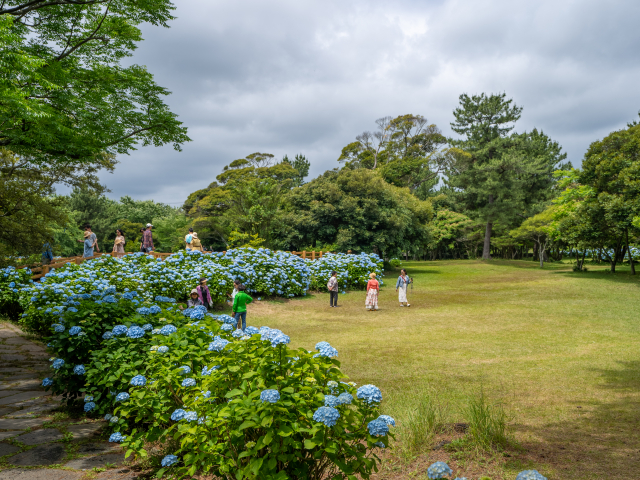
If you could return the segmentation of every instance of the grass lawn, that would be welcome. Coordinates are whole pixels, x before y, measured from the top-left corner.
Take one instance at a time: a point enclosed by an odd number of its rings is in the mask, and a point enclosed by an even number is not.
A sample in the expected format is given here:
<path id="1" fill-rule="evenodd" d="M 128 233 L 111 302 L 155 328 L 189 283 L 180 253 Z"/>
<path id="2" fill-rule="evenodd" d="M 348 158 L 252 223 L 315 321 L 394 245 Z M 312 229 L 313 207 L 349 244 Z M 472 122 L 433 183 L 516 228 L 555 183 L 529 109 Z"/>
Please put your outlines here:
<path id="1" fill-rule="evenodd" d="M 292 347 L 303 346 L 311 350 L 319 340 L 326 340 L 338 349 L 343 371 L 359 384 L 372 383 L 380 387 L 384 394 L 383 409 L 401 422 L 424 394 L 435 397 L 451 421 L 465 421 L 464 406 L 482 390 L 492 402 L 503 402 L 520 449 L 511 449 L 504 455 L 453 459 L 449 453 L 426 444 L 413 459 L 388 455 L 378 478 L 426 478 L 426 464 L 443 459 L 458 467 L 454 474 L 476 478 L 484 470 L 494 479 L 513 479 L 518 471 L 534 467 L 551 479 L 640 479 L 640 278 L 631 276 L 623 269 L 615 275 L 606 272 L 606 267 L 591 267 L 587 273 L 574 273 L 568 264 L 548 264 L 541 271 L 533 261 L 443 261 L 435 262 L 407 262 L 405 266 L 416 282 L 409 294 L 411 308 L 399 308 L 395 291 L 396 274 L 389 274 L 381 292 L 379 312 L 367 312 L 364 307 L 365 292 L 356 291 L 339 296 L 340 308 L 330 309 L 328 293 L 317 294 L 290 301 L 258 302 L 249 306 L 248 323 L 279 328 L 291 337 Z"/>

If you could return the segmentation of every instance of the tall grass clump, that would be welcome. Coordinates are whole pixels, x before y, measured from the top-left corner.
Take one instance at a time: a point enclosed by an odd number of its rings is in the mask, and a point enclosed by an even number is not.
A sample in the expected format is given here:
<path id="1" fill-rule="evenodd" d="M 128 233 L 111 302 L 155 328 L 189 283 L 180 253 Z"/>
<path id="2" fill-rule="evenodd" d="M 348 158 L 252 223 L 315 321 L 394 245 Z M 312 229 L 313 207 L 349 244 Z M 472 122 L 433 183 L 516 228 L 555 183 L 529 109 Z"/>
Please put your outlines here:
<path id="1" fill-rule="evenodd" d="M 483 450 L 492 450 L 496 448 L 506 448 L 513 442 L 508 427 L 508 418 L 502 403 L 489 403 L 482 390 L 479 395 L 475 395 L 470 397 L 464 413 L 469 425 L 467 435 L 470 442 L 477 448 Z"/>

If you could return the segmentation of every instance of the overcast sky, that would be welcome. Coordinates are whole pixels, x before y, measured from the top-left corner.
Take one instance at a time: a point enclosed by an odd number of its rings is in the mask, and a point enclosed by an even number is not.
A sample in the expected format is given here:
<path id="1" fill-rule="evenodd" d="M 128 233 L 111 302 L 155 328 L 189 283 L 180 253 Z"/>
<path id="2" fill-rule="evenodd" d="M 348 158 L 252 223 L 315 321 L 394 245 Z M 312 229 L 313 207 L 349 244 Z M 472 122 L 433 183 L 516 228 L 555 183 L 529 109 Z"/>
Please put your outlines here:
<path id="1" fill-rule="evenodd" d="M 171 28 L 143 27 L 144 41 L 135 53 L 132 62 L 147 65 L 159 84 L 173 91 L 167 102 L 188 128 L 191 140 L 180 153 L 170 148 L 147 147 L 120 158 L 115 173 L 102 175 L 113 199 L 125 195 L 180 205 L 193 190 L 207 186 L 228 162 L 259 150 L 277 155 L 304 153 L 311 162 L 310 179 L 336 166 L 340 150 L 364 130 L 373 130 L 377 117 L 419 113 L 451 135 L 450 124 L 460 93 L 505 93 L 525 109 L 515 131 L 541 129 L 562 145 L 574 165 L 578 166 L 589 143 L 637 118 L 640 107 L 640 2 L 636 0 L 539 0 L 535 2 L 512 0 L 484 0 L 358 1 L 173 0 L 177 8 Z"/>

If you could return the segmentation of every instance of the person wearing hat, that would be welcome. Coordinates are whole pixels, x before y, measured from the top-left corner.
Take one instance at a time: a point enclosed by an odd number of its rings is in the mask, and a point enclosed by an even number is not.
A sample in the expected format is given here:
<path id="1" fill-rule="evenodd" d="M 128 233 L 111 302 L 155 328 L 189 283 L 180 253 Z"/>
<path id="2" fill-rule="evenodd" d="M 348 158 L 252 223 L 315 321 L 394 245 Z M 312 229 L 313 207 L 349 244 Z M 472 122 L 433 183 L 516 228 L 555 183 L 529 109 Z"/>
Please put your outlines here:
<path id="1" fill-rule="evenodd" d="M 197 306 L 202 305 L 202 303 L 199 298 L 198 296 L 198 292 L 196 289 L 192 289 L 190 293 L 190 297 L 187 301 L 187 307 L 190 308 Z M 180 305 L 180 309 L 182 310 L 184 306 Z"/>
<path id="2" fill-rule="evenodd" d="M 196 232 L 193 232 L 192 235 L 191 250 L 194 251 L 198 251 L 202 252 L 203 251 L 202 244 Z"/>
<path id="3" fill-rule="evenodd" d="M 154 249 L 152 234 L 151 230 L 153 226 L 151 223 L 148 223 L 142 237 L 143 251 L 147 253 L 151 253 Z"/>
<path id="4" fill-rule="evenodd" d="M 99 248 L 97 242 L 97 238 L 95 234 L 91 231 L 91 227 L 89 225 L 85 225 L 84 230 L 84 240 L 76 240 L 80 243 L 84 243 L 83 258 L 94 257 L 94 247 L 99 253 Z"/>
<path id="5" fill-rule="evenodd" d="M 369 276 L 370 278 L 367 284 L 367 295 L 365 303 L 366 309 L 370 311 L 378 310 L 378 301 L 379 283 L 376 279 L 376 274 L 372 272 Z"/>
<path id="6" fill-rule="evenodd" d="M 207 278 L 205 277 L 200 278 L 198 287 L 196 287 L 196 292 L 197 290 L 199 300 L 200 300 L 202 305 L 203 305 L 208 309 L 212 307 L 212 301 L 209 289 L 207 285 Z"/>

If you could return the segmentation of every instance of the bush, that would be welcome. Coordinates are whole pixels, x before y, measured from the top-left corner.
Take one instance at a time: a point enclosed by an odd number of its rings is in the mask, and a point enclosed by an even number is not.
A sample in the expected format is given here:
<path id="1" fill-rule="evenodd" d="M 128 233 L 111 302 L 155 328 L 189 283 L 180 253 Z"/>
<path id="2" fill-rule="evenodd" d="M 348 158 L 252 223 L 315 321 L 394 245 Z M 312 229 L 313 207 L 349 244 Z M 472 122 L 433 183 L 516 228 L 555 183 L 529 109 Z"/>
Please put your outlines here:
<path id="1" fill-rule="evenodd" d="M 332 271 L 337 271 L 339 284 L 341 288 L 364 289 L 369 279 L 369 274 L 375 272 L 380 279 L 383 274 L 383 262 L 377 254 L 368 254 L 362 253 L 358 255 L 348 254 L 332 254 L 330 253 L 317 260 L 307 260 L 311 273 L 311 280 L 310 285 L 313 290 L 326 290 L 326 285 L 331 275 Z"/>
<path id="2" fill-rule="evenodd" d="M 20 294 L 20 288 L 27 284 L 32 283 L 30 269 L 17 269 L 11 266 L 0 270 L 0 314 L 8 317 L 13 320 L 17 320 L 22 312 L 22 308 L 19 302 Z"/>

